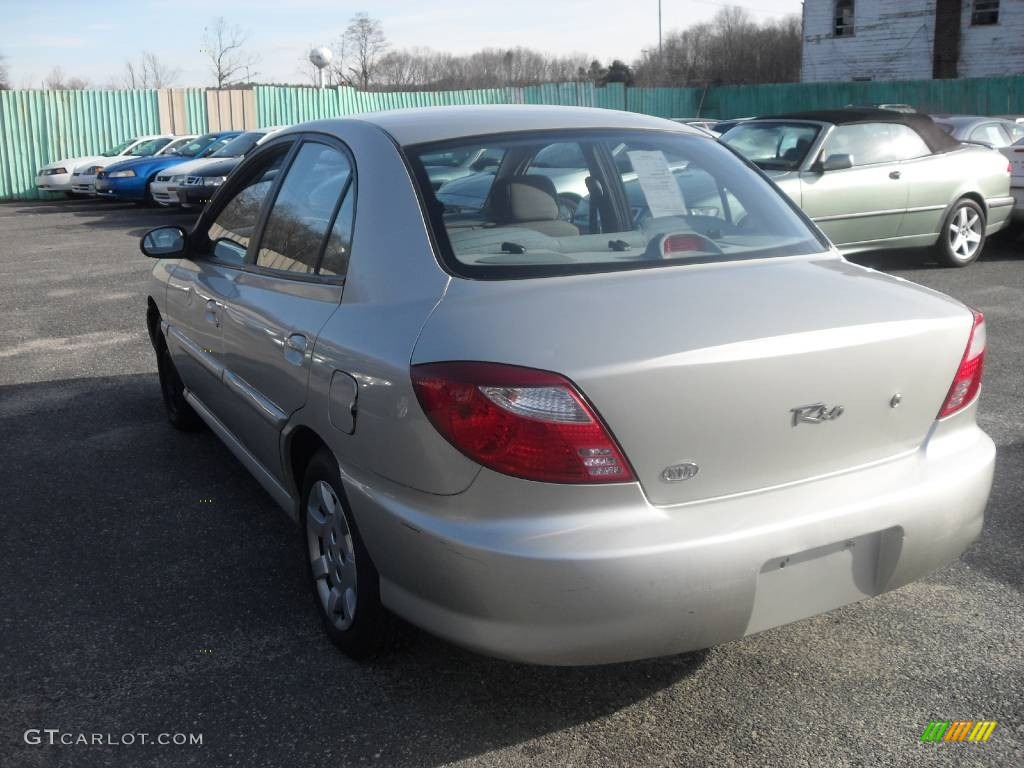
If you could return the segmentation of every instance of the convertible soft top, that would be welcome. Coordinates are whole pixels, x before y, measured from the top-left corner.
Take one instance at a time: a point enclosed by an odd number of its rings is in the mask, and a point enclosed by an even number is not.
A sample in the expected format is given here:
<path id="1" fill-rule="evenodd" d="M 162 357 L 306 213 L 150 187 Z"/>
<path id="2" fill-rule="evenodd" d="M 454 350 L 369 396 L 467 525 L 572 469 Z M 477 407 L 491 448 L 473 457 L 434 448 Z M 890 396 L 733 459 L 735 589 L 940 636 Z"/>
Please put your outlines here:
<path id="1" fill-rule="evenodd" d="M 943 131 L 928 115 L 917 113 L 905 113 L 883 109 L 855 108 L 812 111 L 766 116 L 758 119 L 792 119 L 818 121 L 840 125 L 862 123 L 896 123 L 908 126 L 918 133 L 933 152 L 944 152 L 958 147 L 960 143 Z"/>

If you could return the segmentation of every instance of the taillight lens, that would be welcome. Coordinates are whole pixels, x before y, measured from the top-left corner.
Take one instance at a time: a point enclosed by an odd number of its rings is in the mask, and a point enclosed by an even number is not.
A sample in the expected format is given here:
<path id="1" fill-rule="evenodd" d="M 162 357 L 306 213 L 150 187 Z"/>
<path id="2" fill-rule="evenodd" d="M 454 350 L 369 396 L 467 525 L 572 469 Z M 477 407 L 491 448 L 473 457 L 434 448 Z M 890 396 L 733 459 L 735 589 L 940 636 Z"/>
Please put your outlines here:
<path id="1" fill-rule="evenodd" d="M 598 416 L 570 381 L 555 373 L 495 363 L 453 362 L 415 365 L 411 369 L 412 380 L 420 405 L 436 429 L 458 449 L 473 460 L 502 473 L 531 480 L 560 483 L 600 483 L 632 481 L 634 476 L 620 449 Z"/>
<path id="2" fill-rule="evenodd" d="M 971 309 L 974 317 L 974 321 L 965 352 L 938 418 L 950 416 L 970 404 L 976 397 L 981 385 L 986 347 L 986 331 L 984 317 L 981 312 Z"/>

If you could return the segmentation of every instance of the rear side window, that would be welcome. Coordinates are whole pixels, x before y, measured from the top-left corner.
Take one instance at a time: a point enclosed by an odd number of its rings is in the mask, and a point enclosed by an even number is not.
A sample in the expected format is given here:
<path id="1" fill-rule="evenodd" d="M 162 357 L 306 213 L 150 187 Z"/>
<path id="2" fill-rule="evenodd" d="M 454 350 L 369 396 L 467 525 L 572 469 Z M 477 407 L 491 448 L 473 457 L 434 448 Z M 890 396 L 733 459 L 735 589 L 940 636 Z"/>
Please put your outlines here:
<path id="1" fill-rule="evenodd" d="M 694 263 L 822 252 L 826 246 L 782 196 L 740 159 L 713 140 L 670 131 L 599 131 L 512 134 L 487 140 L 499 164 L 436 186 L 425 161 L 472 146 L 471 141 L 407 147 L 443 258 L 457 274 L 485 278 L 508 278 L 632 269 L 687 262 Z"/>
<path id="2" fill-rule="evenodd" d="M 306 142 L 300 148 L 288 170 L 271 209 L 262 237 L 256 260 L 258 266 L 292 273 L 311 274 L 316 271 L 325 237 L 332 224 L 335 212 L 352 176 L 352 167 L 346 155 L 338 149 L 315 142 Z"/>

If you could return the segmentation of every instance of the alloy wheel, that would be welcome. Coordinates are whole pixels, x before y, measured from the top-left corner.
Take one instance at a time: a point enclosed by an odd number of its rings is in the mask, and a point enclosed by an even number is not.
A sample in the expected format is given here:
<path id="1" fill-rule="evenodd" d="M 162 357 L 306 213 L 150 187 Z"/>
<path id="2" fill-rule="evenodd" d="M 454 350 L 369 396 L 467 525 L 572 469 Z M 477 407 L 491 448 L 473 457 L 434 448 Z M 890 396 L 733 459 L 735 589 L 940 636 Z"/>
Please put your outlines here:
<path id="1" fill-rule="evenodd" d="M 983 237 L 981 217 L 976 211 L 966 205 L 959 208 L 949 222 L 947 234 L 950 252 L 957 260 L 966 261 L 972 259 L 980 246 Z"/>

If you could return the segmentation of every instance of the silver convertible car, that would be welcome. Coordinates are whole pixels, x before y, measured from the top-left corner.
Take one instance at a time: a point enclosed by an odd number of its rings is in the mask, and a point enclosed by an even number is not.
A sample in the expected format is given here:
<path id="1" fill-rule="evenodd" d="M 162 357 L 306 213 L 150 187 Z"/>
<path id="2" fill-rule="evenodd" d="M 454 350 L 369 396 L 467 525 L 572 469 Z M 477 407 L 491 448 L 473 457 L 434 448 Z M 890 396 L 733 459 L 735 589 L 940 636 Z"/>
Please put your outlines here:
<path id="1" fill-rule="evenodd" d="M 722 136 L 720 140 L 758 165 L 809 215 L 844 253 L 886 248 L 933 247 L 937 260 L 945 266 L 962 267 L 974 262 L 982 253 L 986 237 L 1008 226 L 1015 199 L 1010 195 L 1010 171 L 1006 158 L 989 148 L 963 144 L 951 137 L 926 115 L 902 113 L 885 109 L 843 109 L 791 114 L 743 122 Z"/>
<path id="2" fill-rule="evenodd" d="M 798 208 L 747 163 L 706 135 L 669 121 L 616 111 L 516 106 L 399 111 L 303 124 L 282 131 L 245 158 L 189 231 L 167 226 L 147 233 L 140 247 L 157 261 L 148 294 L 148 322 L 169 421 L 183 430 L 207 424 L 300 527 L 315 604 L 329 636 L 350 655 L 364 659 L 387 646 L 397 616 L 461 645 L 500 657 L 545 664 L 588 664 L 638 659 L 709 647 L 897 588 L 956 558 L 980 534 L 996 450 L 975 419 L 986 344 L 983 316 L 943 294 L 847 262 Z M 469 154 L 484 145 L 499 159 L 483 207 L 451 210 L 438 201 L 423 158 Z M 590 209 L 585 230 L 563 218 L 551 178 L 527 172 L 536 156 L 552 145 L 573 145 L 589 166 Z M 623 175 L 643 193 L 646 215 L 632 215 Z"/>

